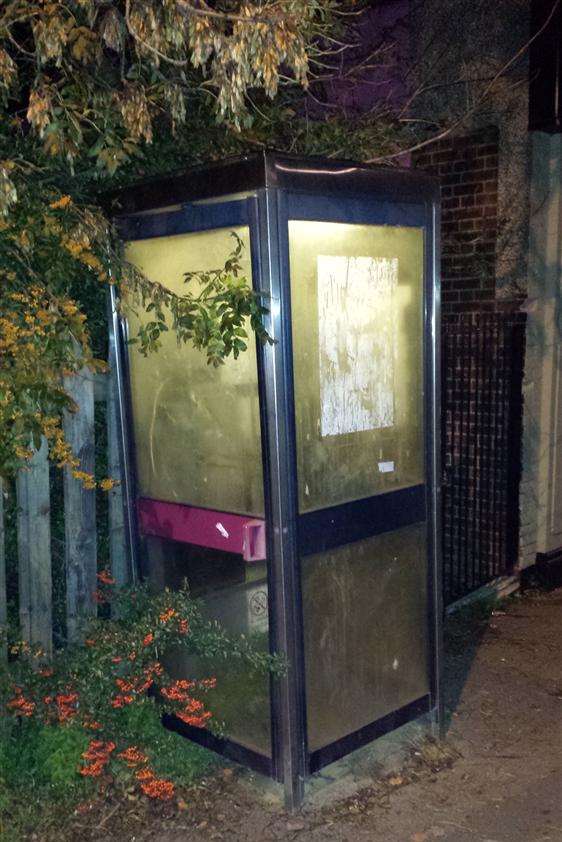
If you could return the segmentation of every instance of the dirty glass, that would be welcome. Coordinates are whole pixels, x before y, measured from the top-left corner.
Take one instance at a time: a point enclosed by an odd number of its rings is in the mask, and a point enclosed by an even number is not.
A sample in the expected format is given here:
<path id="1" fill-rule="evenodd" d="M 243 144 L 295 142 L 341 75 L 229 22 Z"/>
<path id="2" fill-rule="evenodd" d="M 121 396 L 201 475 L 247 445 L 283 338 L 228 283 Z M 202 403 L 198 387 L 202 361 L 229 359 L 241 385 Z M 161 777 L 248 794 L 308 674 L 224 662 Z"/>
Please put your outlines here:
<path id="1" fill-rule="evenodd" d="M 250 334 L 249 348 L 236 360 L 230 358 L 218 368 L 207 365 L 205 353 L 185 345 L 179 346 L 172 331 L 162 336 L 162 348 L 145 359 L 132 344 L 129 354 L 134 431 L 140 496 L 263 517 L 264 509 L 255 336 Z M 221 268 L 233 246 L 232 229 L 245 244 L 244 261 L 247 278 L 251 277 L 248 227 L 244 226 L 129 242 L 126 248 L 126 257 L 152 280 L 162 283 L 176 293 L 182 293 L 185 272 Z M 135 336 L 140 322 L 151 318 L 140 310 L 136 316 L 130 307 L 127 312 L 130 336 Z"/>
<path id="2" fill-rule="evenodd" d="M 234 637 L 244 635 L 254 649 L 265 654 L 269 651 L 268 594 L 266 561 L 246 563 L 242 556 L 148 536 L 145 541 L 150 559 L 151 580 L 157 588 L 178 588 L 186 578 L 193 596 L 202 600 L 204 614 L 210 619 L 219 622 L 224 630 Z M 172 674 L 178 678 L 196 678 L 217 677 L 217 686 L 206 695 L 208 706 L 230 739 L 262 755 L 271 756 L 271 729 L 269 672 L 253 668 L 239 660 L 220 657 L 196 657 L 177 651 L 168 654 L 165 659 Z"/>
<path id="3" fill-rule="evenodd" d="M 251 336 L 248 350 L 236 360 L 229 359 L 219 368 L 208 367 L 205 354 L 188 346 L 178 346 L 172 331 L 162 337 L 162 348 L 145 359 L 132 344 L 129 353 L 134 433 L 140 496 L 218 510 L 264 517 L 263 488 L 255 339 Z M 268 598 L 266 562 L 245 562 L 242 556 L 147 535 L 144 541 L 148 572 L 155 586 L 176 588 L 186 579 L 194 596 L 201 598 L 207 618 L 218 621 L 231 636 L 245 635 L 258 650 L 268 652 Z M 234 741 L 264 755 L 271 756 L 269 674 L 220 658 L 196 658 L 175 650 L 164 655 L 171 672 L 178 678 L 217 677 L 217 687 L 209 691 L 207 702 L 217 721 L 223 724 L 225 734 Z M 245 272 L 250 279 L 249 234 L 247 226 L 129 242 L 126 256 L 149 277 L 181 293 L 184 272 L 220 268 L 232 249 L 231 229 L 244 241 Z M 148 317 L 129 308 L 126 312 L 131 337 L 137 332 L 139 321 Z"/>
<path id="4" fill-rule="evenodd" d="M 428 661 L 425 526 L 416 525 L 353 543 L 337 549 L 303 558 L 302 567 L 308 743 L 310 751 L 316 751 L 428 693 Z"/>
<path id="5" fill-rule="evenodd" d="M 289 221 L 289 234 L 299 506 L 302 513 L 423 482 L 422 362 L 423 230 L 414 228 L 303 221 Z"/>

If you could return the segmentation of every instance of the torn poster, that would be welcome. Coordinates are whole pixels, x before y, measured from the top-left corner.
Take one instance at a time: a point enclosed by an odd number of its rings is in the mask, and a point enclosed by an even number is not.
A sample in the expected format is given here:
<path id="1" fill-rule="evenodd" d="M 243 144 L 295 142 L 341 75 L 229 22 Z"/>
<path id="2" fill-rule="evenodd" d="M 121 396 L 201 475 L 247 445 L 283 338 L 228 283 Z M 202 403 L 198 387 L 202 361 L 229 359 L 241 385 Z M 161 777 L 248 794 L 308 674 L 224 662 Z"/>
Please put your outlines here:
<path id="1" fill-rule="evenodd" d="M 320 385 L 320 400 L 321 404 L 320 431 L 322 437 L 390 427 L 394 425 L 394 369 L 396 336 L 395 291 L 398 279 L 398 258 L 353 257 L 318 255 L 317 261 Z"/>

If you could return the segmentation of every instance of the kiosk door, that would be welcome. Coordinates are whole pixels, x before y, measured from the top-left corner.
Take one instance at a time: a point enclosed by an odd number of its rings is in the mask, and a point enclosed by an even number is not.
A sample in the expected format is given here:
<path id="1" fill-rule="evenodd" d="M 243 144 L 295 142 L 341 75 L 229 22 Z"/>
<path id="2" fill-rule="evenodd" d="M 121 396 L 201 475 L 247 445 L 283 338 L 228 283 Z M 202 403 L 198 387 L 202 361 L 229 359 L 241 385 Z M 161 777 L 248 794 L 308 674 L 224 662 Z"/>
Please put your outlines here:
<path id="1" fill-rule="evenodd" d="M 294 196 L 288 200 L 288 246 L 290 278 L 298 510 L 297 529 L 302 588 L 307 739 L 311 771 L 396 724 L 396 716 L 406 720 L 428 709 L 430 686 L 428 623 L 426 515 L 426 461 L 424 407 L 424 250 L 423 207 L 403 206 L 390 218 L 384 206 L 353 201 L 330 206 L 330 201 Z"/>

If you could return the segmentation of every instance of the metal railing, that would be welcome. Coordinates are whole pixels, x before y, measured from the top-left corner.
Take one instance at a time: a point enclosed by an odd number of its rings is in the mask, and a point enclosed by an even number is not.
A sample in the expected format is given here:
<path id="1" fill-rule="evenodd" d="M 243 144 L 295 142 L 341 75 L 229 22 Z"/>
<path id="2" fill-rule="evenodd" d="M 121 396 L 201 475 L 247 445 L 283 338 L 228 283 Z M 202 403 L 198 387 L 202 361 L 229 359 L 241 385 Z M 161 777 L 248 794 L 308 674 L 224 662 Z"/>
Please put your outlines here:
<path id="1" fill-rule="evenodd" d="M 517 560 L 519 525 L 519 505 L 518 494 L 521 465 L 522 390 L 525 337 L 525 315 L 521 313 L 497 313 L 477 312 L 444 317 L 442 327 L 443 514 L 444 600 L 447 605 L 497 577 L 511 572 Z"/>

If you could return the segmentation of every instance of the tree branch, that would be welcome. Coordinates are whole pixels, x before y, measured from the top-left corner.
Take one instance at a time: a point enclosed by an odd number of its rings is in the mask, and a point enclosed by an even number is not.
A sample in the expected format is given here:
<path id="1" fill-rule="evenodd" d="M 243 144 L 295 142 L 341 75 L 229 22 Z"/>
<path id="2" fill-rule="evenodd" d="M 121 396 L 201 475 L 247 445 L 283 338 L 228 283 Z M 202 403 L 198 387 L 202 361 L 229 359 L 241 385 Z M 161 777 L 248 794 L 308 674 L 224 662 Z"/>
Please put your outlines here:
<path id="1" fill-rule="evenodd" d="M 366 163 L 372 164 L 385 162 L 411 153 L 444 139 L 458 128 L 480 107 L 492 90 L 495 84 L 515 62 L 525 54 L 532 44 L 547 28 L 554 16 L 562 0 L 556 0 L 548 17 L 541 27 L 500 69 L 493 77 L 480 96 L 470 108 L 458 119 L 449 126 L 433 136 L 410 147 L 389 155 L 381 156 L 367 160 Z"/>
<path id="2" fill-rule="evenodd" d="M 126 0 L 125 5 L 125 22 L 129 33 L 136 42 L 162 60 L 176 67 L 186 67 L 189 63 L 189 59 L 175 59 L 166 55 L 153 46 L 148 43 L 141 38 L 133 27 L 130 17 L 130 0 Z"/>

